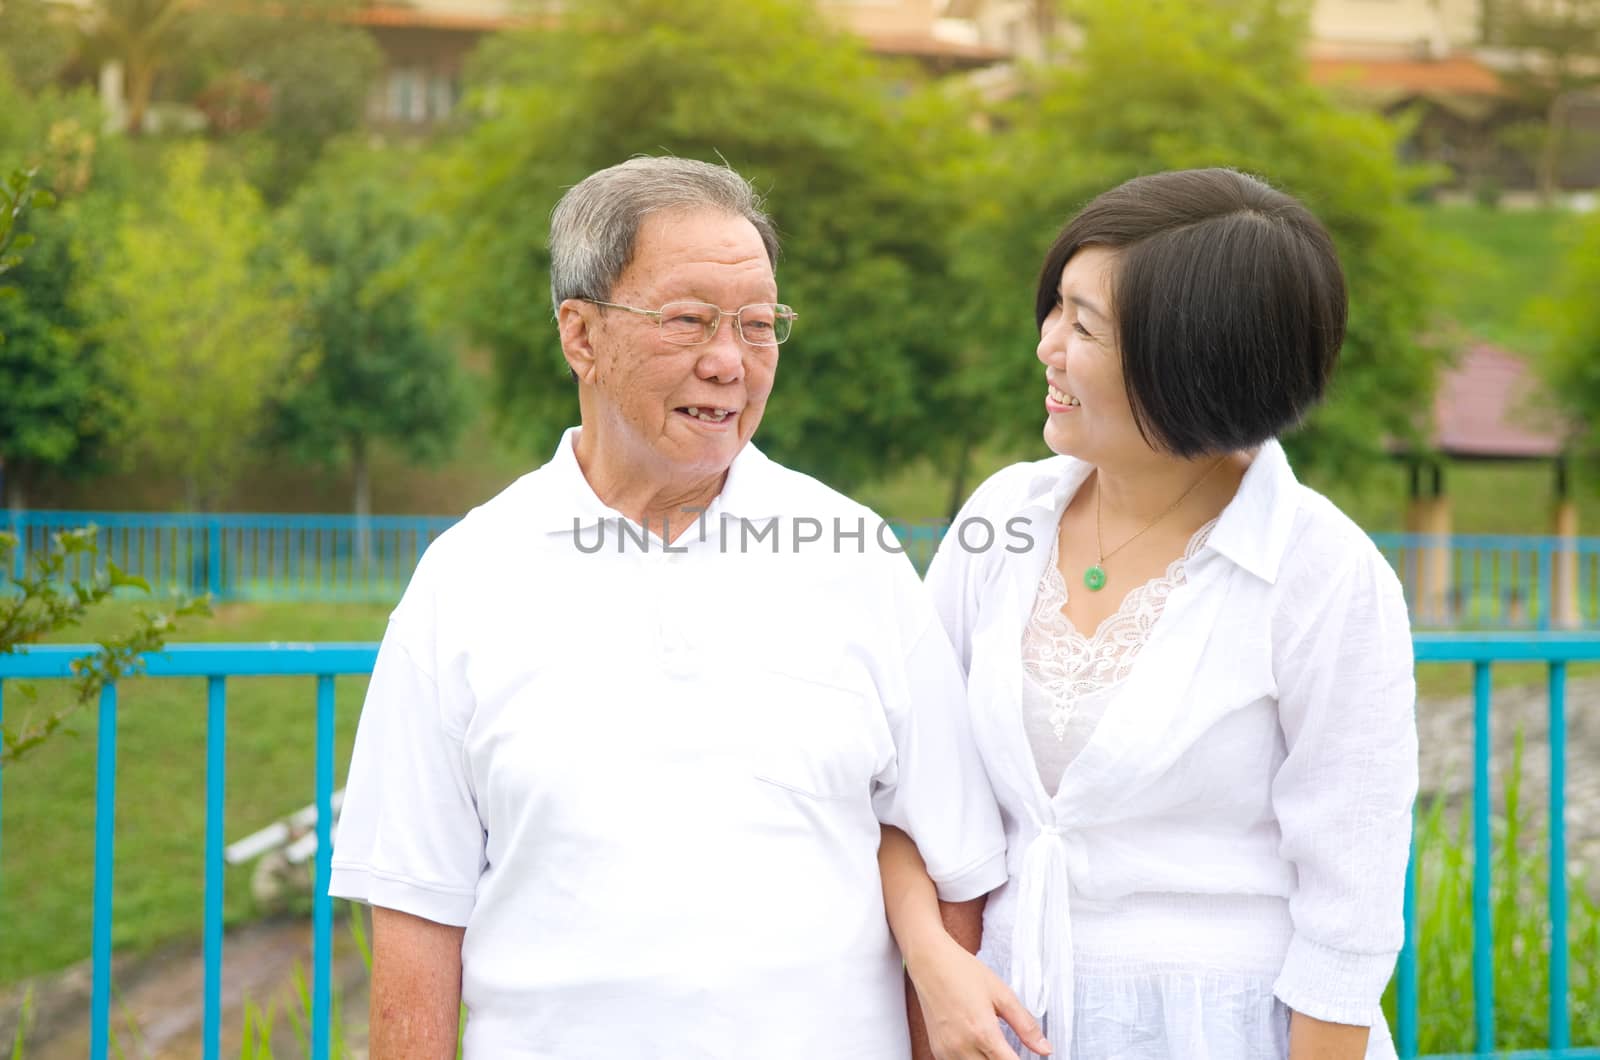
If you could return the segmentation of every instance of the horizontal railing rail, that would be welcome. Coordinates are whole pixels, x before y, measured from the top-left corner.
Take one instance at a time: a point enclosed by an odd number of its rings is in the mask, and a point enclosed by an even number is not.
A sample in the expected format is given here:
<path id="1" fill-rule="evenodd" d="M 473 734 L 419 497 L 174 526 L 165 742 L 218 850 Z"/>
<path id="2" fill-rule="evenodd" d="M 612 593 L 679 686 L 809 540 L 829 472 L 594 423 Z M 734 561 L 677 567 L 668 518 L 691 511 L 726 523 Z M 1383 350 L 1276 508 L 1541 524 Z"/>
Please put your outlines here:
<path id="1" fill-rule="evenodd" d="M 186 645 L 174 645 L 145 659 L 146 675 L 155 678 L 207 678 L 205 885 L 203 905 L 204 1010 L 203 1027 L 205 1057 L 220 1056 L 225 773 L 228 680 L 233 677 L 308 676 L 316 679 L 315 735 L 313 741 L 316 843 L 313 930 L 312 1051 L 317 1060 L 329 1056 L 331 988 L 331 901 L 329 895 L 334 757 L 335 676 L 369 674 L 376 658 L 375 644 Z M 1477 1056 L 1493 1056 L 1496 1041 L 1490 889 L 1491 817 L 1489 776 L 1493 665 L 1500 663 L 1544 663 L 1547 668 L 1549 696 L 1549 1051 L 1509 1054 L 1529 1057 L 1600 1058 L 1600 1047 L 1571 1047 L 1565 786 L 1567 745 L 1566 690 L 1569 664 L 1600 662 L 1600 633 L 1474 635 L 1421 633 L 1413 637 L 1418 665 L 1467 664 L 1474 668 L 1472 979 Z M 98 718 L 92 943 L 91 1056 L 98 1060 L 108 1056 L 116 787 L 117 686 L 110 685 L 101 693 Z M 1417 869 L 1414 851 L 1405 886 L 1405 940 L 1397 968 L 1397 1043 L 1401 1057 L 1419 1056 Z M 86 646 L 29 647 L 0 657 L 0 710 L 6 680 L 69 678 L 75 661 L 94 650 Z"/>
<path id="2" fill-rule="evenodd" d="M 31 555 L 48 548 L 54 533 L 93 525 L 99 528 L 100 554 L 159 590 L 209 594 L 217 600 L 392 603 L 398 598 L 426 547 L 457 520 L 451 517 L 26 511 L 0 514 L 0 527 L 19 538 L 11 574 L 20 578 Z M 1416 626 L 1425 629 L 1600 628 L 1600 539 L 1520 535 L 1374 533 L 1371 537 L 1401 577 Z M 948 521 L 889 521 L 916 568 L 924 571 L 949 525 Z M 79 555 L 69 562 L 68 577 L 87 575 L 93 558 Z"/>

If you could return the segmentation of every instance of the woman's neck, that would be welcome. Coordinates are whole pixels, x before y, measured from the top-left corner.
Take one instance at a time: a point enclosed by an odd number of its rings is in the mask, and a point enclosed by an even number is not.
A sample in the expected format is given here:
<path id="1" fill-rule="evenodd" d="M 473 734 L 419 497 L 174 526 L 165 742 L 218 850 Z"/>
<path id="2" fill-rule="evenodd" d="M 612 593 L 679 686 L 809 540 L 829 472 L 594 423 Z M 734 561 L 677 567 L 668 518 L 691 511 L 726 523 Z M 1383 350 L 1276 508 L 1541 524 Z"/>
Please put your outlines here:
<path id="1" fill-rule="evenodd" d="M 1169 517 L 1179 522 L 1200 524 L 1216 516 L 1234 495 L 1254 453 L 1236 452 L 1220 456 L 1204 456 L 1192 461 L 1160 454 L 1113 465 L 1099 465 L 1096 470 L 1096 502 L 1105 524 L 1146 524 Z"/>

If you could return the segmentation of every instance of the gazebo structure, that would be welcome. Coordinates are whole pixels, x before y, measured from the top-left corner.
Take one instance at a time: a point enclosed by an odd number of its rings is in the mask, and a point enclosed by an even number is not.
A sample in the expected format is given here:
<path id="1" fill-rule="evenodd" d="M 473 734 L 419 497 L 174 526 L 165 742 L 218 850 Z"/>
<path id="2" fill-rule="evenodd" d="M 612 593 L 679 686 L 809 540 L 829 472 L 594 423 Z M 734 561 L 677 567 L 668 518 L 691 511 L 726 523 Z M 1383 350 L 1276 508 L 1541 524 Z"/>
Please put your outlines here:
<path id="1" fill-rule="evenodd" d="M 1450 536 L 1453 532 L 1452 508 L 1445 486 L 1445 463 L 1469 461 L 1539 461 L 1551 464 L 1553 476 L 1550 534 L 1560 540 L 1549 554 L 1547 613 L 1552 626 L 1569 627 L 1581 624 L 1578 603 L 1578 512 L 1571 495 L 1569 432 L 1540 405 L 1540 386 L 1522 357 L 1490 344 L 1478 343 L 1468 347 L 1442 381 L 1435 399 L 1429 443 L 1424 452 L 1404 451 L 1399 454 L 1410 466 L 1409 504 L 1406 515 L 1406 532 L 1427 538 L 1421 547 L 1408 550 L 1401 569 L 1416 616 L 1429 624 L 1454 625 L 1463 612 L 1462 587 L 1457 585 Z"/>

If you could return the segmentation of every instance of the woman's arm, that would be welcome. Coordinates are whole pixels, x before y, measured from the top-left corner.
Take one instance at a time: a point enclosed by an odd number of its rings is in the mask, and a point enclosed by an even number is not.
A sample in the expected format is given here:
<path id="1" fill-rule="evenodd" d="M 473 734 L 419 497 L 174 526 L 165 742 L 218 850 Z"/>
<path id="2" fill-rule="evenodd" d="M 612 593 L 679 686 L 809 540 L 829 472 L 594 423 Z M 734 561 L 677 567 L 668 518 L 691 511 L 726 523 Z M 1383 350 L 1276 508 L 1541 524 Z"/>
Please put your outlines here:
<path id="1" fill-rule="evenodd" d="M 1316 1019 L 1294 1011 L 1291 1020 L 1289 1060 L 1360 1060 L 1365 1056 L 1370 1031 L 1369 1027 L 1332 1023 Z"/>
<path id="2" fill-rule="evenodd" d="M 879 853 L 885 908 L 891 930 L 905 960 L 909 980 L 907 1001 L 915 1060 L 1016 1060 L 1016 1054 L 1003 1039 L 997 1018 L 1004 1019 L 1032 1051 L 1045 1056 L 1051 1051 L 1037 1024 L 1005 984 L 974 955 L 981 933 L 982 899 L 960 903 L 941 903 L 916 846 L 903 831 L 884 825 Z"/>
<path id="3" fill-rule="evenodd" d="M 1314 540 L 1303 546 L 1319 563 L 1303 562 L 1279 581 L 1281 626 L 1273 644 L 1279 720 L 1287 753 L 1270 789 L 1281 835 L 1278 854 L 1293 865 L 1296 881 L 1288 900 L 1293 933 L 1273 992 L 1295 1015 L 1295 1026 L 1309 1047 L 1334 1041 L 1336 1033 L 1355 1038 L 1381 1016 L 1379 1003 L 1404 938 L 1403 890 L 1412 830 L 1412 804 L 1417 788 L 1417 746 L 1414 716 L 1415 692 L 1410 632 L 1401 588 L 1385 561 L 1365 542 L 1349 545 L 1341 570 L 1327 559 L 1336 547 Z M 1305 1052 L 1305 1056 L 1360 1055 L 1352 1052 Z"/>

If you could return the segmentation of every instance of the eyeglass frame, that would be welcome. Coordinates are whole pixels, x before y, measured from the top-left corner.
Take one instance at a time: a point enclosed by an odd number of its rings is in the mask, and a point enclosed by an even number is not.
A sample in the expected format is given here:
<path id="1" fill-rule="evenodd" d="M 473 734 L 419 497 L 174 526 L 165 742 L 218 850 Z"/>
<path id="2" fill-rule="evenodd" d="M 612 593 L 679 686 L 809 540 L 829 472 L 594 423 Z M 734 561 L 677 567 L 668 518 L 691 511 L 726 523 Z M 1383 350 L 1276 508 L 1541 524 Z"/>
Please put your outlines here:
<path id="1" fill-rule="evenodd" d="M 749 346 L 775 349 L 787 341 L 788 336 L 772 343 L 751 342 L 744 337 L 739 317 L 743 309 L 755 306 L 780 306 L 786 309 L 792 332 L 793 323 L 798 317 L 798 313 L 784 303 L 748 303 L 731 312 L 711 303 L 692 299 L 678 299 L 664 303 L 661 308 L 654 310 L 580 296 L 577 300 L 604 307 L 621 309 L 639 315 L 656 318 L 658 329 L 662 329 L 664 310 L 667 305 L 679 304 L 700 305 L 715 309 L 718 315 L 709 327 L 706 338 L 695 342 L 677 342 L 663 335 L 663 340 L 675 345 L 689 347 L 705 344 L 713 340 L 720 329 L 722 318 L 727 317 L 732 319 L 734 332 L 740 341 Z"/>

